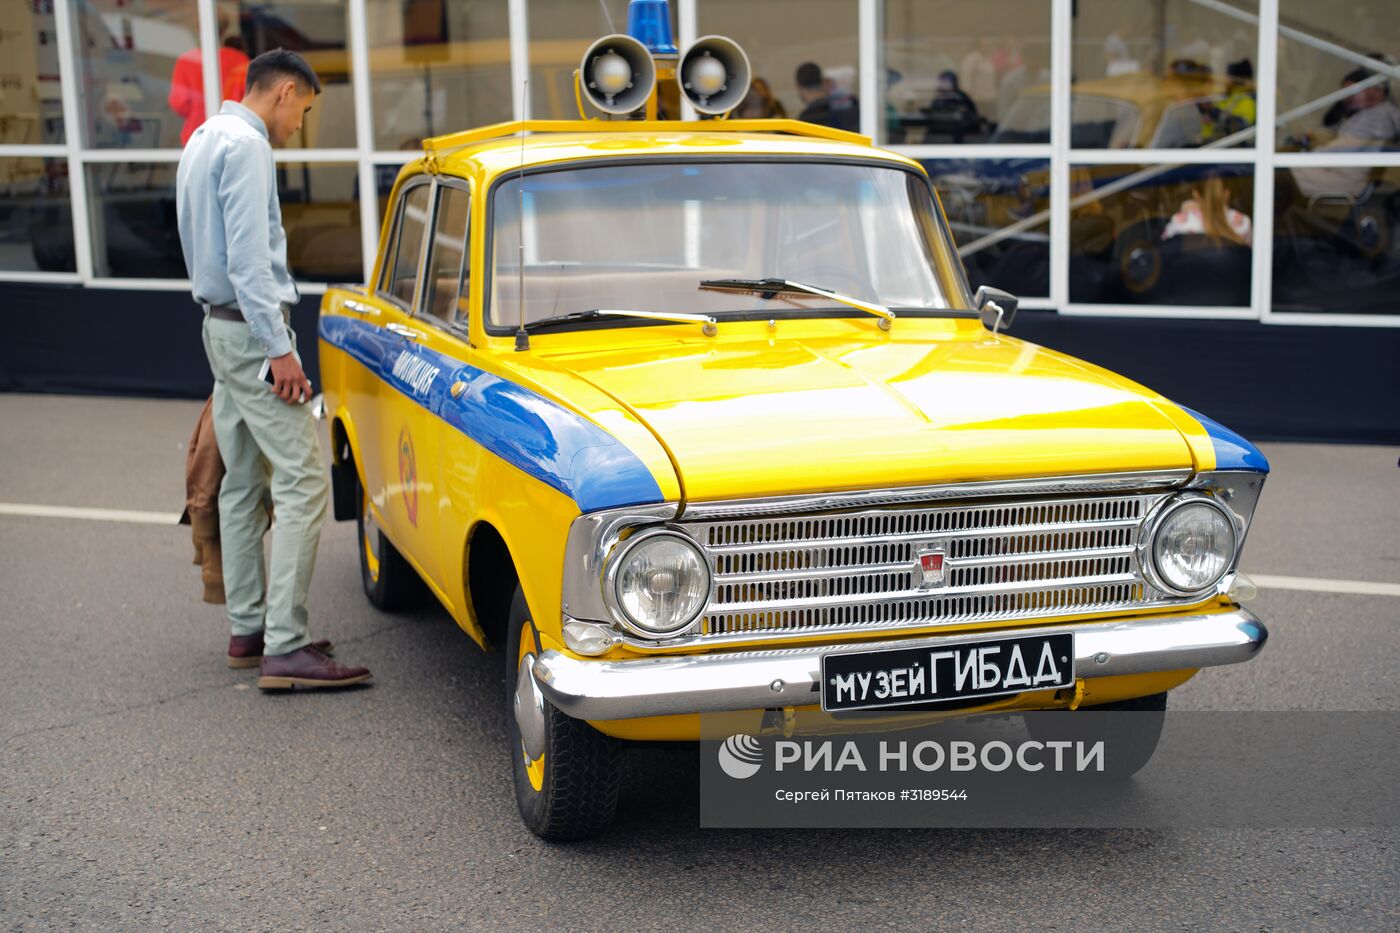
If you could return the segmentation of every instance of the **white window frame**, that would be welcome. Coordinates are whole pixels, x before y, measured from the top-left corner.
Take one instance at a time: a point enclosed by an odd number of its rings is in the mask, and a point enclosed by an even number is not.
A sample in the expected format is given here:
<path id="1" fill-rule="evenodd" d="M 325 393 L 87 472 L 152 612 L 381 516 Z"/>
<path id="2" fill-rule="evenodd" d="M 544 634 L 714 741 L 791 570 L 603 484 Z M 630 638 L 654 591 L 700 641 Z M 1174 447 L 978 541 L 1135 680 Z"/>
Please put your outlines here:
<path id="1" fill-rule="evenodd" d="M 1249 320 L 1286 325 L 1400 327 L 1400 314 L 1374 315 L 1275 311 L 1272 306 L 1272 248 L 1253 249 L 1250 307 L 1140 306 L 1069 301 L 1069 270 L 1070 170 L 1076 165 L 1248 164 L 1254 166 L 1254 242 L 1272 245 L 1273 211 L 1259 207 L 1273 203 L 1276 168 L 1339 166 L 1400 167 L 1400 152 L 1277 153 L 1273 131 L 1257 136 L 1253 148 L 1234 149 L 1073 150 L 1069 145 L 1074 0 L 1047 0 L 1051 21 L 1051 140 L 1049 144 L 921 144 L 888 146 L 914 159 L 1036 159 L 1050 163 L 1049 229 L 1051 242 L 1049 296 L 1024 298 L 1022 307 L 1053 309 L 1064 315 Z M 74 0 L 54 0 L 65 139 L 61 144 L 0 145 L 0 157 L 66 159 L 76 272 L 0 271 L 0 282 L 64 283 L 116 289 L 189 290 L 187 279 L 97 277 L 93 268 L 99 231 L 94 228 L 88 182 L 88 166 L 124 162 L 177 163 L 179 149 L 90 149 L 85 143 Z M 354 148 L 276 151 L 276 162 L 355 165 L 359 184 L 363 280 L 370 280 L 383 225 L 378 213 L 376 171 L 379 166 L 406 164 L 418 154 L 375 149 L 365 0 L 348 0 L 348 43 L 356 134 Z M 1188 1 L 1256 26 L 1256 127 L 1275 127 L 1278 115 L 1276 47 L 1281 36 L 1400 79 L 1400 68 L 1383 65 L 1333 43 L 1279 23 L 1279 0 L 1259 0 L 1258 16 L 1219 0 Z M 884 0 L 857 0 L 859 96 L 872 103 L 880 99 Z M 504 0 L 508 14 L 513 117 L 530 118 L 528 0 Z M 220 103 L 216 0 L 196 0 L 207 114 L 217 113 Z M 676 6 L 679 44 L 683 47 L 696 40 L 701 0 L 671 0 Z M 861 131 L 875 139 L 884 111 L 873 105 L 861 108 Z M 303 294 L 323 294 L 326 284 L 298 284 Z M 1323 97 L 1308 106 L 1325 105 Z"/>
<path id="2" fill-rule="evenodd" d="M 1051 5 L 1051 141 L 1049 145 L 890 145 L 891 149 L 918 159 L 1048 158 L 1051 166 L 1050 222 L 1051 244 L 1050 299 L 1026 299 L 1023 308 L 1052 307 L 1064 315 L 1183 319 L 1256 320 L 1267 324 L 1400 327 L 1400 314 L 1381 315 L 1281 312 L 1272 309 L 1272 248 L 1252 249 L 1251 305 L 1235 307 L 1109 304 L 1069 301 L 1069 271 L 1070 169 L 1077 165 L 1251 164 L 1255 170 L 1254 242 L 1272 246 L 1273 211 L 1257 207 L 1273 204 L 1275 167 L 1358 165 L 1370 167 L 1400 166 L 1400 153 L 1276 153 L 1274 131 L 1256 139 L 1254 147 L 1234 149 L 1072 149 L 1069 144 L 1074 0 L 1047 0 Z M 1292 28 L 1278 26 L 1278 0 L 1261 0 L 1258 17 L 1216 0 L 1190 1 L 1257 26 L 1256 127 L 1274 127 L 1277 111 L 1276 51 L 1278 34 L 1308 44 L 1344 60 L 1400 74 L 1358 54 Z M 861 0 L 861 97 L 873 101 L 879 99 L 878 74 L 883 0 Z M 878 108 L 867 107 L 862 110 L 862 132 L 873 137 L 878 129 Z"/>

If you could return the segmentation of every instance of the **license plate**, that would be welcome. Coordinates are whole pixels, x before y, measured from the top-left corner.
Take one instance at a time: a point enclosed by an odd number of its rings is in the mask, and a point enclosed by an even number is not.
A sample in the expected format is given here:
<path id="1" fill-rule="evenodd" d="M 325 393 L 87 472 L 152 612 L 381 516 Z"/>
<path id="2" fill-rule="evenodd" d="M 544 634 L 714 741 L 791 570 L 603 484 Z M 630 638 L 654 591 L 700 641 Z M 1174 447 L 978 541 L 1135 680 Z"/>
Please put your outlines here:
<path id="1" fill-rule="evenodd" d="M 1055 633 L 923 647 L 829 654 L 822 657 L 822 709 L 830 711 L 895 707 L 1068 687 L 1074 684 L 1074 646 L 1072 633 Z"/>

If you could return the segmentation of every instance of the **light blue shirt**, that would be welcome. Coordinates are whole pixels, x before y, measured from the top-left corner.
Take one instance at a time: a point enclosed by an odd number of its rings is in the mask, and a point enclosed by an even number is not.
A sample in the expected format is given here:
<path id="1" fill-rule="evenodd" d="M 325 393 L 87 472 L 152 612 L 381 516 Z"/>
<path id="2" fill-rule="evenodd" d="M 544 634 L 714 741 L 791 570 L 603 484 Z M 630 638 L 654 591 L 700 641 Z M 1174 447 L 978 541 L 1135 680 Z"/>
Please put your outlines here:
<path id="1" fill-rule="evenodd" d="M 198 128 L 185 146 L 178 166 L 176 189 L 179 234 L 195 302 L 204 305 L 237 305 L 269 357 L 280 357 L 293 349 L 280 305 L 296 303 L 300 296 L 287 268 L 285 231 L 282 227 L 273 156 L 266 127 L 260 116 L 238 102 L 225 101 L 219 113 Z"/>

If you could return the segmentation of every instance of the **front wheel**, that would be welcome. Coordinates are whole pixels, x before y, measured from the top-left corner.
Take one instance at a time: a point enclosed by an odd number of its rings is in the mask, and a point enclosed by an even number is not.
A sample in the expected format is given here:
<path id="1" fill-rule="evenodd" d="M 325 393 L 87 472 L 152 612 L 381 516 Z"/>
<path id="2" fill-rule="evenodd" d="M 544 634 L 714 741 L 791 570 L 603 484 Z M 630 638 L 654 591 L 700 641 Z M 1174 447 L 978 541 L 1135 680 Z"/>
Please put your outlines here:
<path id="1" fill-rule="evenodd" d="M 620 742 L 561 712 L 542 695 L 529 670 L 537 653 L 535 633 L 522 590 L 517 586 L 509 611 L 507 659 L 508 738 L 517 804 L 523 821 L 534 834 L 550 841 L 578 840 L 595 835 L 611 823 L 616 810 L 620 781 Z"/>

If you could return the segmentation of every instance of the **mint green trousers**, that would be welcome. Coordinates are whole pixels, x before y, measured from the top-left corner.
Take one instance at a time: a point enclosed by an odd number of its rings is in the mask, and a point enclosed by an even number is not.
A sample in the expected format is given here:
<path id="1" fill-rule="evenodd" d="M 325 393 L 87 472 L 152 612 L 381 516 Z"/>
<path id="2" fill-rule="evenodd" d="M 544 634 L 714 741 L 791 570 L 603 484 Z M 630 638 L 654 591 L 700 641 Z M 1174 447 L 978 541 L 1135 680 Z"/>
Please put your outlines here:
<path id="1" fill-rule="evenodd" d="M 264 634 L 264 654 L 279 656 L 309 644 L 307 598 L 328 499 L 328 477 L 310 404 L 285 404 L 258 375 L 266 356 L 246 323 L 206 317 L 203 332 L 204 344 L 215 380 L 212 411 L 214 430 L 226 471 L 218 498 L 227 612 L 233 635 Z M 270 495 L 274 510 L 269 568 L 264 565 L 263 538 L 270 524 L 265 504 Z M 297 337 L 289 331 L 294 347 Z"/>

